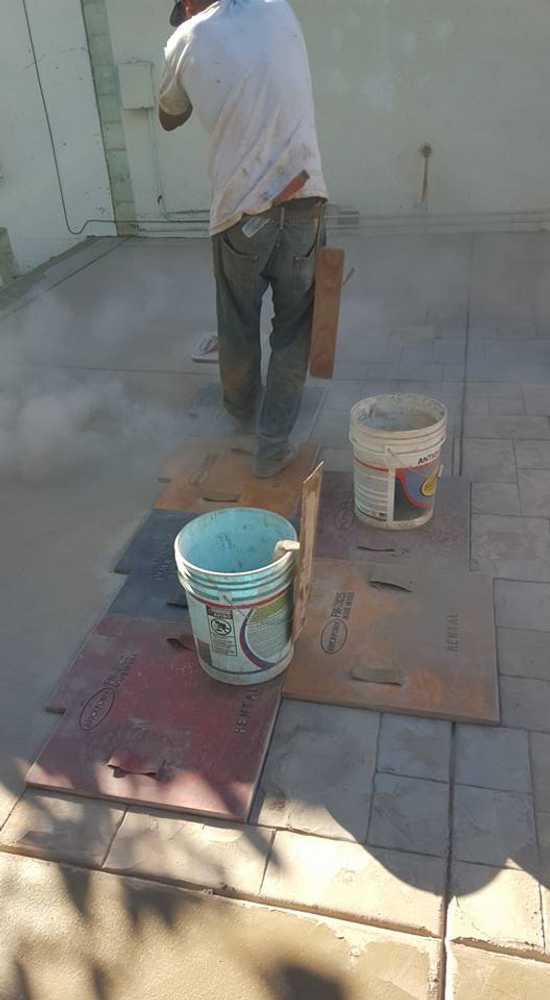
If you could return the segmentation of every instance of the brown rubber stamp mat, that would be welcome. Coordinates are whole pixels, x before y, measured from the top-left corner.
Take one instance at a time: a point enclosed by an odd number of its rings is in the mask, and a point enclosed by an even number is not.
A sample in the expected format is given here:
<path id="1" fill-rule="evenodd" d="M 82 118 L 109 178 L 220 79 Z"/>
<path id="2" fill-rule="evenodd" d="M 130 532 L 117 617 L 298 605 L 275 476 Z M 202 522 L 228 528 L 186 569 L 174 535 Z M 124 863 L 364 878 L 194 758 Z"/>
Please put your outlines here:
<path id="1" fill-rule="evenodd" d="M 412 714 L 466 722 L 499 723 L 499 704 L 492 580 L 450 565 L 448 572 L 404 566 L 354 564 L 341 560 L 319 559 L 314 563 L 313 586 L 305 628 L 298 642 L 293 662 L 287 673 L 284 691 L 286 697 L 344 706 Z"/>
<path id="2" fill-rule="evenodd" d="M 307 443 L 300 447 L 295 461 L 278 475 L 266 480 L 256 479 L 253 473 L 253 455 L 243 448 L 226 447 L 217 443 L 200 442 L 187 444 L 182 450 L 166 463 L 162 474 L 169 482 L 155 505 L 156 509 L 194 513 L 205 513 L 235 504 L 239 506 L 263 508 L 286 517 L 295 516 L 299 505 L 303 483 L 315 466 L 319 448 L 317 443 Z"/>
<path id="3" fill-rule="evenodd" d="M 67 709 L 57 729 L 27 774 L 27 785 L 41 788 L 240 820 L 248 818 L 280 702 L 282 679 L 251 687 L 234 687 L 214 682 L 200 667 L 188 636 L 180 636 L 172 624 L 116 617 L 105 619 L 89 636 L 58 694 L 58 707 Z"/>
<path id="4" fill-rule="evenodd" d="M 353 473 L 349 472 L 325 472 L 322 491 L 316 552 L 319 557 L 351 560 L 356 562 L 399 563 L 415 560 L 422 566 L 426 561 L 457 565 L 467 568 L 469 564 L 470 483 L 466 478 L 457 477 L 440 480 L 434 517 L 428 525 L 418 529 L 398 531 L 389 531 L 368 526 L 354 516 Z"/>

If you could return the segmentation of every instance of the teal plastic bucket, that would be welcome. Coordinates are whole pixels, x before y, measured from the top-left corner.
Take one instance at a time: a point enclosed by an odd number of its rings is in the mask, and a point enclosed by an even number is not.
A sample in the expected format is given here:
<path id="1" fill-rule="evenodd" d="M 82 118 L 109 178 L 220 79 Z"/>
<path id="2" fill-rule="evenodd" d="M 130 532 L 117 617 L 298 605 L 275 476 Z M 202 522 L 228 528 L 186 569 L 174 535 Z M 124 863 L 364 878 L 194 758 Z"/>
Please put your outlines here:
<path id="1" fill-rule="evenodd" d="M 293 525 L 283 517 L 265 510 L 235 507 L 215 511 L 197 518 L 184 527 L 175 540 L 175 556 L 180 582 L 186 591 L 192 628 L 198 657 L 204 671 L 217 680 L 235 685 L 248 685 L 269 681 L 283 672 L 291 662 L 294 650 L 292 640 L 293 590 L 295 571 L 295 554 L 289 551 L 279 558 L 273 558 L 277 542 L 298 538 Z"/>

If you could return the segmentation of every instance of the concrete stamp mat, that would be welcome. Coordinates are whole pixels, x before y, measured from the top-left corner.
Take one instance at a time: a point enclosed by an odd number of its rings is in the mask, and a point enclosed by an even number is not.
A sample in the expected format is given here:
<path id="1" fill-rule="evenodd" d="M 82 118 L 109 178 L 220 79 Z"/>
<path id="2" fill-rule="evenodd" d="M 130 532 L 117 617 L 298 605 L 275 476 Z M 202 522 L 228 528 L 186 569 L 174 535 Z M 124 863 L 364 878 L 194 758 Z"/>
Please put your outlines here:
<path id="1" fill-rule="evenodd" d="M 164 641 L 169 638 L 176 647 L 179 642 L 191 652 L 194 648 L 190 626 L 186 622 L 181 629 L 177 623 L 155 622 L 145 618 L 111 615 L 106 615 L 89 633 L 77 656 L 62 675 L 49 698 L 45 707 L 48 712 L 62 714 L 76 702 L 80 703 L 90 695 L 93 675 L 89 659 L 91 650 L 92 657 L 97 642 L 100 649 L 105 645 L 99 637 L 105 636 L 135 642 L 142 638 L 146 641 L 156 634 Z M 93 662 L 102 663 L 101 657 Z"/>
<path id="2" fill-rule="evenodd" d="M 177 581 L 160 583 L 151 581 L 150 573 L 142 572 L 132 572 L 108 609 L 107 617 L 119 617 L 131 623 L 136 619 L 147 621 L 170 623 L 170 627 L 176 634 L 180 632 L 190 633 L 191 628 L 185 593 Z M 65 691 L 70 686 L 73 673 L 78 673 L 80 656 L 75 659 L 65 670 L 51 692 L 45 705 L 45 710 L 54 713 L 64 712 L 67 706 Z"/>
<path id="3" fill-rule="evenodd" d="M 319 559 L 315 561 L 313 589 L 306 625 L 287 675 L 284 692 L 286 697 L 352 707 L 359 707 L 461 721 L 498 723 L 499 707 L 492 583 L 487 577 L 458 570 L 445 574 L 433 567 L 416 572 L 413 567 L 354 564 L 339 560 Z"/>
<path id="4" fill-rule="evenodd" d="M 28 786 L 240 820 L 248 818 L 280 702 L 281 680 L 244 688 L 220 684 L 207 677 L 194 654 L 168 624 L 107 618 L 102 629 L 94 631 L 89 637 L 71 674 L 68 711 L 27 775 Z"/>
<path id="5" fill-rule="evenodd" d="M 165 580 L 168 576 L 172 581 L 177 581 L 177 574 L 174 555 L 174 540 L 183 527 L 194 518 L 195 514 L 154 510 L 149 514 L 130 540 L 114 567 L 114 573 L 127 574 L 150 567 L 152 578 Z"/>
<path id="6" fill-rule="evenodd" d="M 309 443 L 301 446 L 293 463 L 281 473 L 267 480 L 256 479 L 253 473 L 253 457 L 250 451 L 241 448 L 221 447 L 219 443 L 186 444 L 182 451 L 167 462 L 162 476 L 170 481 L 155 505 L 156 510 L 183 511 L 195 513 L 205 513 L 234 504 L 239 506 L 265 508 L 286 517 L 295 516 L 299 506 L 303 482 L 314 468 L 319 450 L 318 443 Z"/>
<path id="7" fill-rule="evenodd" d="M 427 560 L 447 563 L 452 562 L 465 568 L 468 564 L 469 547 L 470 481 L 459 476 L 441 480 L 438 490 L 435 515 L 431 523 L 419 529 L 399 531 L 388 531 L 371 527 L 359 521 L 354 515 L 353 472 L 344 472 L 325 472 L 322 494 L 316 554 L 320 557 L 382 563 L 398 563 L 415 560 L 422 564 Z"/>
<path id="8" fill-rule="evenodd" d="M 122 615 L 135 618 L 148 618 L 173 622 L 188 626 L 189 622 L 185 592 L 179 583 L 174 567 L 174 572 L 166 563 L 165 577 L 153 566 L 132 572 L 109 607 L 107 615 Z"/>
<path id="9" fill-rule="evenodd" d="M 196 517 L 201 515 L 193 513 L 170 512 L 158 510 L 153 510 L 146 519 L 130 541 L 116 565 L 114 572 L 129 575 L 136 573 L 148 572 L 152 585 L 169 583 L 169 596 L 178 595 L 178 604 L 184 595 L 178 577 L 174 554 L 174 542 L 181 529 Z M 299 530 L 299 518 L 289 518 Z"/>

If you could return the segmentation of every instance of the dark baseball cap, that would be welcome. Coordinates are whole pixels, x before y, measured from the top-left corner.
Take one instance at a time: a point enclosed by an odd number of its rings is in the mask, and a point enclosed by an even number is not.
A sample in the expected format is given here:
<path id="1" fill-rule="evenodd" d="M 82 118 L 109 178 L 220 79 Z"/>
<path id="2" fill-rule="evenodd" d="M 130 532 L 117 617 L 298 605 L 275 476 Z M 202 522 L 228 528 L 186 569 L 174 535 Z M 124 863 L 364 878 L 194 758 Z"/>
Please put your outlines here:
<path id="1" fill-rule="evenodd" d="M 172 12 L 170 16 L 170 26 L 177 27 L 181 24 L 186 20 L 186 14 L 181 0 L 176 0 Z"/>

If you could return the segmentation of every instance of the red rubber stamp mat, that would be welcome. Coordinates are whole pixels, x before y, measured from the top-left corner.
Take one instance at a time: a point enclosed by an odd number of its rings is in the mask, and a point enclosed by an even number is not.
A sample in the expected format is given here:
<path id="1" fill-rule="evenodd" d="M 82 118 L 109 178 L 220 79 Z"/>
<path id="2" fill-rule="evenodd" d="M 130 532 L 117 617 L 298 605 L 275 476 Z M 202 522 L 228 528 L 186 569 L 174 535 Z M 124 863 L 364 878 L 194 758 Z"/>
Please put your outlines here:
<path id="1" fill-rule="evenodd" d="M 282 679 L 252 687 L 236 687 L 220 684 L 209 678 L 199 666 L 188 635 L 179 636 L 171 623 L 133 620 L 121 617 L 105 619 L 89 636 L 72 668 L 66 675 L 63 696 L 67 709 L 59 726 L 27 774 L 27 784 L 34 787 L 239 820 L 247 820 L 280 703 Z"/>
<path id="2" fill-rule="evenodd" d="M 458 477 L 441 480 L 438 487 L 434 517 L 430 523 L 418 529 L 391 531 L 368 526 L 354 516 L 353 476 L 351 472 L 325 472 L 321 499 L 316 554 L 322 558 L 349 559 L 354 562 L 399 563 L 417 561 L 421 565 L 426 562 L 453 563 L 467 569 L 469 561 L 470 481 L 464 478 Z"/>
<path id="3" fill-rule="evenodd" d="M 284 697 L 344 706 L 419 715 L 465 722 L 499 723 L 499 696 L 493 604 L 492 579 L 450 566 L 446 574 L 439 568 L 354 564 L 341 560 L 320 559 L 314 562 L 312 591 L 305 627 L 297 644 L 294 659 L 286 675 Z"/>

